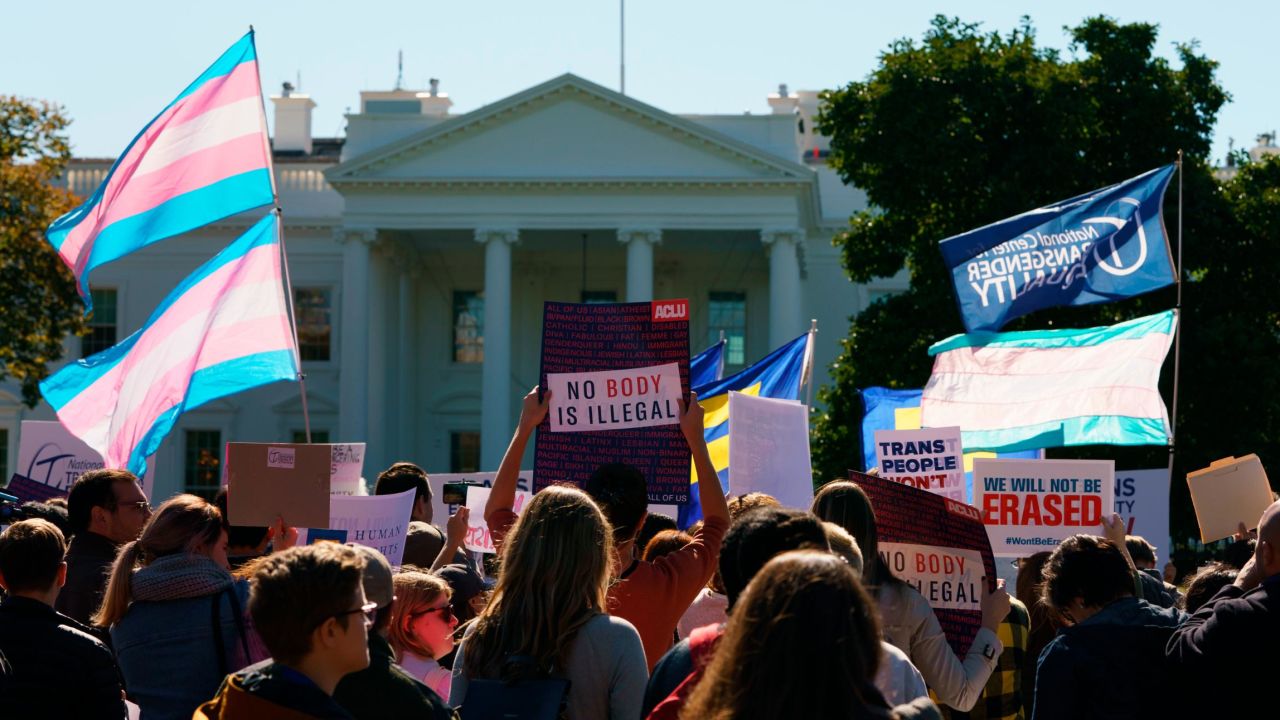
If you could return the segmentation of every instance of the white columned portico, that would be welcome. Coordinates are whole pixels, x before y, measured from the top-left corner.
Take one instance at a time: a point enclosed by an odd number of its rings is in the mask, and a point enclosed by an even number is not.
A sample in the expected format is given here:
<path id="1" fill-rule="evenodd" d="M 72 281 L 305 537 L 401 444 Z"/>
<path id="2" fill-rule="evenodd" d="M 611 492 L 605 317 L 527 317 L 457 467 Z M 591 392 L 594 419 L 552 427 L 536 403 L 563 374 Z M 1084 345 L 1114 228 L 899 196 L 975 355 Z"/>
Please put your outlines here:
<path id="1" fill-rule="evenodd" d="M 804 231 L 796 228 L 766 229 L 761 232 L 761 240 L 768 250 L 770 260 L 769 325 L 768 333 L 770 350 L 775 349 L 804 332 L 802 316 L 801 274 L 799 256 L 799 248 L 805 237 Z"/>
<path id="2" fill-rule="evenodd" d="M 335 238 L 343 246 L 340 373 L 339 402 L 339 437 L 333 440 L 341 442 L 367 442 L 369 410 L 368 383 L 369 378 L 370 314 L 369 286 L 371 267 L 371 249 L 377 239 L 377 229 L 344 227 L 335 230 Z"/>
<path id="3" fill-rule="evenodd" d="M 654 300 L 654 247 L 661 242 L 661 230 L 652 228 L 624 228 L 617 231 L 618 241 L 627 247 L 626 283 L 625 298 L 627 302 L 641 302 Z"/>
<path id="4" fill-rule="evenodd" d="M 511 247 L 518 239 L 518 231 L 510 228 L 483 228 L 475 230 L 475 241 L 485 246 L 483 355 L 481 405 L 481 470 L 496 471 L 506 448 L 508 437 L 512 431 L 510 415 L 511 397 Z"/>

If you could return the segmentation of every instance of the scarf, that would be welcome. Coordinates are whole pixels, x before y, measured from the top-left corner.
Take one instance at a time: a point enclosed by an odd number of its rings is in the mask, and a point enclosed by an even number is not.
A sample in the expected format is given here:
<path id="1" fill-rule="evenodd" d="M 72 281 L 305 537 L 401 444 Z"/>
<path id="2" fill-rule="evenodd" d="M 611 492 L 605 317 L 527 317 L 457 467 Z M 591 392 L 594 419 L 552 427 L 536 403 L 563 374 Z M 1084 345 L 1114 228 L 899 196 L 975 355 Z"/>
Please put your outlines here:
<path id="1" fill-rule="evenodd" d="M 233 582 L 232 575 L 204 554 L 179 553 L 158 558 L 148 565 L 134 572 L 132 580 L 133 601 L 165 601 L 209 596 L 222 591 L 231 586 Z"/>

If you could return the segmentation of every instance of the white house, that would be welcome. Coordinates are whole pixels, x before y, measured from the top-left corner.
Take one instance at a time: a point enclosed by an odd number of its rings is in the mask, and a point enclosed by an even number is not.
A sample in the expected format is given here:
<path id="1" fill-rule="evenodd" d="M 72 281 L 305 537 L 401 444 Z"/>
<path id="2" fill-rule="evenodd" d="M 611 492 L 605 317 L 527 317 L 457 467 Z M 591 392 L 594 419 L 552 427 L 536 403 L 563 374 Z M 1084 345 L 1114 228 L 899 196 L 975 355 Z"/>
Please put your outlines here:
<path id="1" fill-rule="evenodd" d="M 768 97 L 769 113 L 677 116 L 569 74 L 465 114 L 450 114 L 451 100 L 438 90 L 361 92 L 360 112 L 349 115 L 344 139 L 311 138 L 312 98 L 288 91 L 274 98 L 276 168 L 314 440 L 367 441 L 366 477 L 400 458 L 437 472 L 495 469 L 512 430 L 521 395 L 537 382 L 543 301 L 623 301 L 682 297 L 691 300 L 692 353 L 727 335 L 731 372 L 819 322 L 816 381 L 822 384 L 852 315 L 881 295 L 906 288 L 905 275 L 867 286 L 849 284 L 830 240 L 865 201 L 825 166 L 825 139 L 812 132 L 817 93 L 780 91 Z M 228 440 L 271 441 L 301 439 L 304 421 L 297 383 L 278 383 L 188 412 L 154 458 L 156 498 L 184 490 L 211 492 L 219 482 L 223 446 Z M 253 213 L 155 245 L 95 272 L 93 331 L 67 343 L 71 358 L 101 350 L 135 331 L 179 280 L 261 216 Z M 28 410 L 11 382 L 0 389 L 0 472 L 15 473 L 20 420 L 54 418 L 47 405 Z M 66 179 L 78 194 L 92 193 L 112 161 L 77 158 Z"/>

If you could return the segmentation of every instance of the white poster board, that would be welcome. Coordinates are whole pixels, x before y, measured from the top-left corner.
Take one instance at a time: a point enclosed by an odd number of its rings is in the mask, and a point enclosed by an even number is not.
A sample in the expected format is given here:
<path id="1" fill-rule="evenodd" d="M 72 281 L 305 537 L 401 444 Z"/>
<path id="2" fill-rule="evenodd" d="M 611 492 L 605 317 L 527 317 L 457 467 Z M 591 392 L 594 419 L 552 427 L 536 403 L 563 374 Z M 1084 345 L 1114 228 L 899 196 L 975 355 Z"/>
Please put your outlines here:
<path id="1" fill-rule="evenodd" d="M 489 498 L 491 489 L 487 487 L 477 487 L 473 486 L 468 488 L 466 505 L 470 510 L 468 531 L 463 544 L 468 551 L 493 554 L 497 552 L 484 516 L 485 505 Z M 533 493 L 517 490 L 513 510 L 517 516 L 522 514 L 524 507 L 533 498 Z"/>
<path id="2" fill-rule="evenodd" d="M 1230 457 L 1213 462 L 1209 467 L 1188 474 L 1187 480 L 1201 533 L 1201 542 L 1212 542 L 1226 538 L 1238 531 L 1238 524 L 1243 522 L 1248 529 L 1256 528 L 1263 511 L 1272 503 L 1272 494 L 1267 476 L 1260 460 L 1254 453 L 1241 458 Z"/>
<path id="3" fill-rule="evenodd" d="M 60 422 L 25 420 L 21 422 L 17 465 L 13 468 L 15 472 L 36 481 L 50 486 L 63 493 L 68 492 L 75 480 L 86 471 L 104 467 L 102 456 L 68 431 Z M 151 500 L 154 462 L 151 462 L 143 479 L 144 494 Z"/>
<path id="4" fill-rule="evenodd" d="M 348 530 L 347 541 L 376 549 L 382 553 L 393 567 L 401 566 L 416 491 L 411 489 L 395 495 L 362 496 L 330 495 L 330 528 Z"/>
<path id="5" fill-rule="evenodd" d="M 615 370 L 575 373 L 548 373 L 547 383 L 551 393 L 549 415 L 551 432 L 577 432 L 652 427 L 679 423 L 679 401 L 682 395 L 679 367 L 675 362 L 663 365 Z"/>
<path id="6" fill-rule="evenodd" d="M 484 472 L 482 473 L 442 473 L 429 475 L 429 483 L 432 493 L 431 505 L 432 509 L 432 517 L 431 522 L 442 529 L 446 527 L 447 521 L 457 509 L 458 505 L 448 504 L 443 501 L 443 486 L 448 483 L 468 482 L 477 483 L 487 488 L 492 486 L 496 472 Z M 517 482 L 517 491 L 533 493 L 532 470 L 521 470 Z"/>
<path id="7" fill-rule="evenodd" d="M 1043 550 L 1051 550 L 1065 538 L 1079 533 L 1101 534 L 1103 520 L 1109 517 L 1114 506 L 1115 484 L 1114 460 L 1014 460 L 977 458 L 973 464 L 975 506 L 980 510 L 996 557 L 1024 557 Z"/>
<path id="8" fill-rule="evenodd" d="M 1121 517 L 1125 524 L 1127 534 L 1140 536 L 1156 547 L 1157 569 L 1161 569 L 1171 558 L 1169 503 L 1170 475 L 1167 468 L 1125 471 L 1116 471 L 1115 510 Z"/>
<path id="9" fill-rule="evenodd" d="M 332 455 L 331 460 L 330 495 L 361 495 L 361 485 L 366 443 L 341 443 L 330 445 Z"/>
<path id="10" fill-rule="evenodd" d="M 813 498 L 813 491 L 808 428 L 808 407 L 799 402 L 758 397 L 731 391 L 729 399 L 729 467 L 730 489 L 736 496 L 757 491 L 776 497 L 783 506 L 808 510 Z"/>
<path id="11" fill-rule="evenodd" d="M 960 427 L 951 427 L 905 430 L 875 430 L 874 438 L 881 477 L 939 494 L 959 502 L 966 502 L 963 454 Z"/>

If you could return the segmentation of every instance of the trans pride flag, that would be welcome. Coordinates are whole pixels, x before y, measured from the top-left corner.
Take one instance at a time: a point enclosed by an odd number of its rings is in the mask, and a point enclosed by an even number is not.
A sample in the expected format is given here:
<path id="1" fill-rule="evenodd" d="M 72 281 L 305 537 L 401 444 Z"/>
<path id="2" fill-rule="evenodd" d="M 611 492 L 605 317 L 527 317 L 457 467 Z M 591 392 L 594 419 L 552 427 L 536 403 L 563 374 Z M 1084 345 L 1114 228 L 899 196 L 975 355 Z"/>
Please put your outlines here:
<path id="1" fill-rule="evenodd" d="M 146 469 L 146 458 L 157 450 L 182 413 L 216 399 L 272 382 L 297 379 L 297 349 L 285 304 L 277 214 L 271 213 L 187 278 L 165 298 L 140 330 L 110 349 L 64 367 L 40 385 L 43 397 L 55 410 L 62 425 L 103 456 L 107 468 L 126 467 L 141 478 Z"/>
<path id="2" fill-rule="evenodd" d="M 88 200 L 50 225 L 46 237 L 75 274 L 81 295 L 89 311 L 89 275 L 93 269 L 125 256 L 145 246 L 244 211 L 272 203 L 274 197 L 271 159 L 252 31 L 232 46 L 159 114 L 132 141 Z"/>

